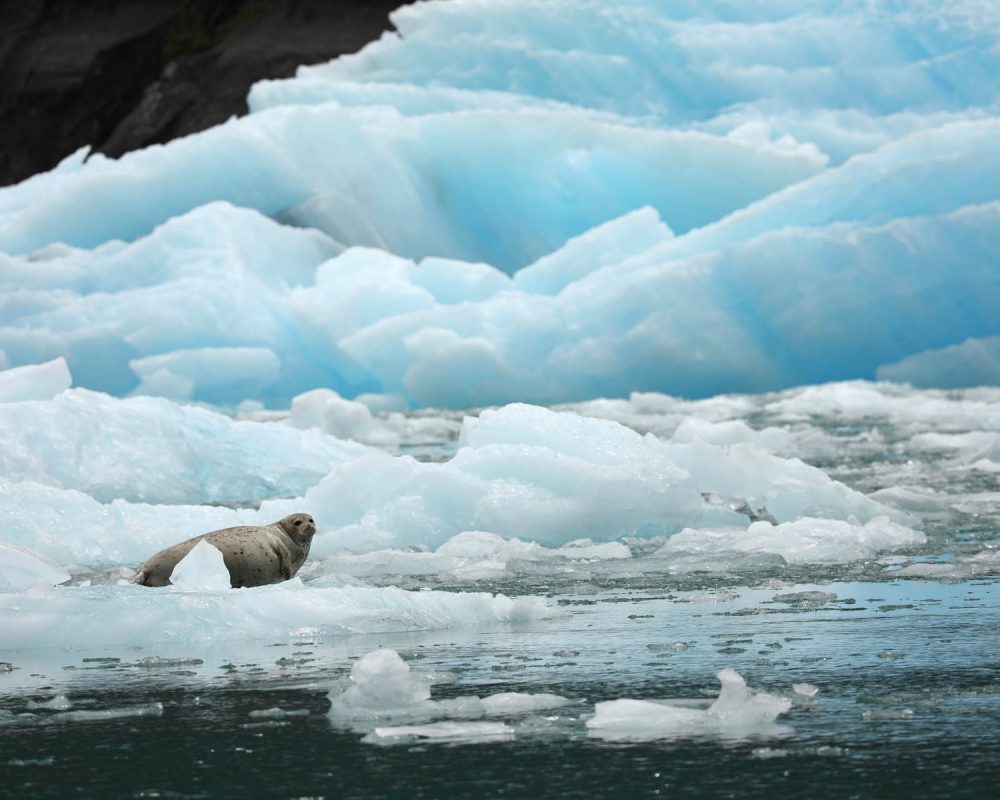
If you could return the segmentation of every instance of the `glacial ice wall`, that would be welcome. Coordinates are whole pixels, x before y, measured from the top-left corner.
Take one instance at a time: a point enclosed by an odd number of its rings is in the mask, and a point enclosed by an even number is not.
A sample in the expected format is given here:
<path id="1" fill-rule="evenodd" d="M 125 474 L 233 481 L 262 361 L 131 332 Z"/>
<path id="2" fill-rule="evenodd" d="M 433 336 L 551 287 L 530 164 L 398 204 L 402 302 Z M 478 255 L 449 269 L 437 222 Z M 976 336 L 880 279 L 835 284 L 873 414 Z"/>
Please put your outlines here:
<path id="1" fill-rule="evenodd" d="M 0 192 L 0 365 L 15 367 L 66 358 L 79 386 L 120 395 L 147 394 L 233 407 L 248 399 L 279 409 L 310 388 L 328 387 L 347 397 L 380 393 L 411 407 L 565 402 L 648 390 L 696 397 L 850 378 L 882 378 L 949 387 L 999 382 L 996 309 L 1000 295 L 1000 50 L 1000 7 L 971 0 L 917 4 L 850 2 L 674 3 L 499 0 L 453 0 L 407 5 L 392 16 L 397 29 L 358 54 L 253 87 L 250 116 L 115 160 L 77 153 L 55 169 Z"/>

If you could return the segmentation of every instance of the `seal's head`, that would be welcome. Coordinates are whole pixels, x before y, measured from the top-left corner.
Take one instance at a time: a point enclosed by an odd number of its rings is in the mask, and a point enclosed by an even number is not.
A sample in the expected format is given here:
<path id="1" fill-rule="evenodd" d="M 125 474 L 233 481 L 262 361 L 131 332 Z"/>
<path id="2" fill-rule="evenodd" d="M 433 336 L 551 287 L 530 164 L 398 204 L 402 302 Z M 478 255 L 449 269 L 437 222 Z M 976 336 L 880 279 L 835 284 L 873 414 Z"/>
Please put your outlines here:
<path id="1" fill-rule="evenodd" d="M 286 532 L 291 539 L 300 545 L 304 546 L 309 544 L 316 531 L 316 526 L 313 517 L 304 513 L 296 513 L 286 517 L 276 523 L 280 527 Z"/>

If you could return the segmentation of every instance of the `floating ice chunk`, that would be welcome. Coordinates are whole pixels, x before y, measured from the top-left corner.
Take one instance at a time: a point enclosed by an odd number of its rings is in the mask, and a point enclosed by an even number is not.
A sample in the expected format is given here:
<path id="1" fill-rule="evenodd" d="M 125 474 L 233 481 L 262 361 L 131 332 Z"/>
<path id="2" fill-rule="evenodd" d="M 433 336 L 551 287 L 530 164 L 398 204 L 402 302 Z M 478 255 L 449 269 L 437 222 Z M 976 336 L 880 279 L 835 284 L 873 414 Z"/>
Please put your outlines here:
<path id="1" fill-rule="evenodd" d="M 319 431 L 298 431 L 287 426 L 234 420 L 204 409 L 177 405 L 162 398 L 139 397 L 123 400 L 76 388 L 49 400 L 0 405 L 0 435 L 7 444 L 0 452 L 0 477 L 81 490 L 106 503 L 116 499 L 164 503 L 195 502 L 225 502 L 240 503 L 271 496 L 300 494 L 323 477 L 332 465 L 369 451 L 363 445 L 338 440 Z"/>
<path id="2" fill-rule="evenodd" d="M 248 712 L 251 719 L 284 719 L 290 717 L 308 716 L 311 712 L 307 709 L 301 709 L 289 710 L 278 707 L 273 707 L 266 709 L 259 709 Z"/>
<path id="3" fill-rule="evenodd" d="M 568 698 L 558 695 L 548 693 L 532 694 L 513 692 L 505 692 L 491 695 L 481 698 L 485 714 L 489 716 L 509 716 L 526 714 L 538 711 L 560 708 L 571 703 Z"/>
<path id="4" fill-rule="evenodd" d="M 986 549 L 970 556 L 957 556 L 949 561 L 942 563 L 929 563 L 921 562 L 910 564 L 892 572 L 893 575 L 911 577 L 926 578 L 932 580 L 965 580 L 979 576 L 1000 574 L 1000 550 Z"/>
<path id="5" fill-rule="evenodd" d="M 645 740 L 693 736 L 719 736 L 727 738 L 767 735 L 785 735 L 789 729 L 775 724 L 775 718 L 791 709 L 791 701 L 787 698 L 751 690 L 735 670 L 725 669 L 716 674 L 722 685 L 718 699 L 706 709 L 684 701 L 656 701 L 624 699 L 596 703 L 595 716 L 586 723 L 589 734 L 599 738 L 613 740 Z"/>
<path id="6" fill-rule="evenodd" d="M 305 508 L 322 520 L 322 528 L 335 531 L 335 536 L 317 539 L 312 548 L 318 557 L 333 555 L 335 546 L 360 552 L 414 545 L 433 549 L 463 531 L 482 531 L 510 539 L 522 537 L 549 546 L 560 546 L 583 537 L 599 542 L 636 535 L 645 537 L 675 532 L 706 518 L 701 492 L 718 492 L 748 499 L 755 508 L 766 506 L 779 521 L 810 515 L 868 520 L 887 513 L 906 518 L 829 478 L 825 473 L 798 460 L 785 460 L 749 446 L 718 447 L 702 442 L 686 445 L 665 443 L 651 436 L 644 437 L 613 421 L 590 418 L 515 403 L 464 421 L 456 455 L 447 463 L 419 463 L 411 459 L 374 455 L 335 467 L 301 500 L 264 502 L 261 513 L 278 518 Z"/>
<path id="7" fill-rule="evenodd" d="M 70 580 L 71 576 L 57 564 L 49 559 L 28 549 L 9 542 L 0 541 L 0 592 L 16 592 L 25 590 L 35 584 L 58 585 Z"/>
<path id="8" fill-rule="evenodd" d="M 742 420 L 731 420 L 716 422 L 691 417 L 686 419 L 678 426 L 671 439 L 675 443 L 690 443 L 700 440 L 718 446 L 726 446 L 740 444 L 750 444 L 775 454 L 792 455 L 798 451 L 798 442 L 794 434 L 787 429 L 771 427 L 761 430 L 754 430 Z"/>
<path id="9" fill-rule="evenodd" d="M 766 509 L 777 521 L 791 521 L 808 516 L 846 519 L 852 516 L 864 521 L 887 515 L 904 522 L 909 519 L 907 515 L 875 501 L 833 479 L 823 471 L 796 458 L 784 459 L 752 445 L 743 444 L 719 447 L 700 440 L 695 440 L 688 444 L 675 443 L 662 445 L 665 455 L 689 473 L 702 491 L 746 500 L 749 506 L 756 511 Z"/>
<path id="10" fill-rule="evenodd" d="M 36 400 L 49 400 L 72 385 L 72 378 L 65 358 L 60 357 L 43 364 L 22 366 L 0 371 L 0 403 Z"/>
<path id="11" fill-rule="evenodd" d="M 504 723 L 483 721 L 469 722 L 444 721 L 420 725 L 409 725 L 378 727 L 361 739 L 366 743 L 379 744 L 391 744 L 395 740 L 411 741 L 417 739 L 463 744 L 484 743 L 513 740 L 515 736 L 514 729 Z"/>
<path id="12" fill-rule="evenodd" d="M 449 539 L 432 552 L 411 547 L 399 549 L 379 550 L 358 554 L 342 551 L 306 566 L 305 573 L 323 576 L 314 580 L 325 580 L 334 575 L 370 576 L 375 575 L 420 575 L 448 573 L 465 581 L 495 576 L 506 571 L 516 573 L 535 563 L 574 563 L 626 559 L 632 556 L 629 547 L 620 542 L 572 542 L 562 547 L 548 548 L 533 542 L 503 538 L 495 534 L 476 531 L 465 531 Z"/>
<path id="13" fill-rule="evenodd" d="M 653 439 L 645 439 L 615 423 L 518 405 L 482 414 L 478 421 L 470 419 L 463 430 L 460 450 L 445 464 L 419 463 L 411 459 L 372 455 L 334 469 L 297 504 L 322 518 L 324 528 L 336 530 L 336 536 L 314 542 L 316 555 L 330 555 L 334 544 L 359 552 L 404 545 L 438 546 L 462 531 L 484 531 L 508 538 L 521 537 L 550 545 L 560 545 L 585 537 L 602 542 L 641 530 L 652 533 L 676 530 L 696 517 L 702 501 L 694 484 Z M 283 516 L 291 505 L 281 500 L 262 504 L 262 513 Z"/>
<path id="14" fill-rule="evenodd" d="M 39 702 L 29 700 L 26 706 L 29 711 L 41 710 L 64 711 L 69 710 L 73 705 L 66 695 L 60 694 L 47 701 Z"/>
<path id="15" fill-rule="evenodd" d="M 420 717 L 434 715 L 434 706 L 430 698 L 431 679 L 426 675 L 412 672 L 408 664 L 393 650 L 387 648 L 368 653 L 353 665 L 350 676 L 351 686 L 342 692 L 331 693 L 331 708 L 329 713 L 336 719 L 375 719 L 406 716 Z"/>
<path id="16" fill-rule="evenodd" d="M 230 588 L 231 584 L 230 574 L 225 564 L 222 552 L 212 544 L 204 540 L 197 543 L 175 566 L 170 576 L 170 583 L 182 591 L 218 591 Z"/>
<path id="17" fill-rule="evenodd" d="M 687 529 L 673 536 L 654 555 L 661 557 L 696 554 L 703 556 L 715 556 L 726 553 L 771 553 L 779 555 L 789 563 L 842 563 L 872 558 L 880 552 L 914 546 L 927 541 L 924 534 L 893 522 L 885 517 L 877 517 L 862 525 L 854 521 L 848 521 L 805 517 L 791 522 L 782 523 L 776 526 L 766 522 L 755 522 L 745 530 L 701 530 Z"/>
<path id="18" fill-rule="evenodd" d="M 51 716 L 47 721 L 56 722 L 99 722 L 114 719 L 151 716 L 156 717 L 163 716 L 163 703 L 157 702 L 144 704 L 108 709 L 88 709 L 62 712 Z"/>
<path id="19" fill-rule="evenodd" d="M 819 691 L 818 687 L 808 683 L 796 683 L 792 685 L 793 691 L 797 694 L 809 698 L 815 697 Z"/>
<path id="20" fill-rule="evenodd" d="M 462 719 L 472 719 L 484 716 L 511 716 L 564 706 L 571 702 L 562 696 L 547 694 L 500 693 L 486 697 L 464 696 L 439 701 L 430 699 L 433 676 L 416 673 L 392 649 L 380 649 L 363 656 L 352 668 L 349 686 L 345 689 L 335 689 L 330 692 L 331 707 L 328 713 L 335 724 L 369 730 L 376 721 L 415 722 L 443 717 Z M 379 733 L 376 727 L 375 737 L 408 735 L 393 727 L 391 733 Z M 505 731 L 507 726 L 497 727 L 498 723 L 485 730 Z M 446 727 L 434 730 L 447 731 Z"/>

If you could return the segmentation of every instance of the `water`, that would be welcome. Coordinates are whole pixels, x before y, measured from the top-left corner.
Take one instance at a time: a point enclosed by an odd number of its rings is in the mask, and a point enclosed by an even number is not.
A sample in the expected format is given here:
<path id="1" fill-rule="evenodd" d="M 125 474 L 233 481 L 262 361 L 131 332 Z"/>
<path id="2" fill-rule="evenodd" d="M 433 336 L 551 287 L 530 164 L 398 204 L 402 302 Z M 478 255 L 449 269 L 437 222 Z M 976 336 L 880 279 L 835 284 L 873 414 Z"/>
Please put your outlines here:
<path id="1" fill-rule="evenodd" d="M 996 398 L 967 393 L 902 392 L 875 409 L 816 402 L 813 414 L 798 414 L 790 393 L 651 408 L 653 398 L 575 407 L 669 437 L 684 416 L 707 420 L 746 419 L 759 432 L 771 428 L 787 433 L 784 445 L 852 486 L 919 513 L 928 544 L 860 563 L 795 566 L 761 558 L 719 559 L 715 567 L 686 570 L 653 555 L 656 543 L 629 540 L 634 558 L 617 561 L 520 563 L 486 580 L 447 575 L 372 574 L 371 584 L 544 596 L 562 615 L 528 624 L 418 633 L 296 637 L 289 641 L 219 641 L 204 647 L 175 644 L 71 650 L 54 646 L 2 653 L 0 669 L 0 783 L 5 797 L 264 797 L 385 798 L 578 797 L 994 797 L 1000 750 L 1000 591 L 994 554 L 998 551 L 997 472 L 989 470 Z M 361 731 L 338 727 L 327 715 L 329 691 L 344 686 L 353 661 L 378 647 L 393 647 L 415 670 L 451 676 L 433 687 L 434 700 L 507 691 L 556 693 L 572 700 L 564 708 L 506 719 L 513 741 L 367 743 Z M 791 697 L 794 704 L 771 735 L 674 737 L 648 742 L 599 740 L 585 726 L 597 702 L 616 699 L 711 698 L 719 692 L 715 673 L 726 666 L 736 668 L 752 687 Z M 403 449 L 429 460 L 449 457 L 460 414 L 414 416 Z M 802 682 L 818 688 L 813 698 L 791 690 Z M 71 708 L 39 708 L 63 694 Z"/>

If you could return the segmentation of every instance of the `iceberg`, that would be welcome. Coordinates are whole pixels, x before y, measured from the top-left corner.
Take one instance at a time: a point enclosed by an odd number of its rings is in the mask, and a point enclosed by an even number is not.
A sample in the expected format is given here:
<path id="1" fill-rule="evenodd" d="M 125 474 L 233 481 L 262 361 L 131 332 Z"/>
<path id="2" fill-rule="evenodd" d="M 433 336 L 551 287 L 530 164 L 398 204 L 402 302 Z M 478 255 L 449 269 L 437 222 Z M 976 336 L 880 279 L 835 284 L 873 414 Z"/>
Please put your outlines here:
<path id="1" fill-rule="evenodd" d="M 977 3 L 874 7 L 866 3 L 667 4 L 568 1 L 551 8 L 522 0 L 415 3 L 392 14 L 397 29 L 355 55 L 300 69 L 292 79 L 260 82 L 249 94 L 250 114 L 204 132 L 114 159 L 76 156 L 55 169 L 0 191 L 0 350 L 13 368 L 65 357 L 79 386 L 120 396 L 137 393 L 234 408 L 247 399 L 278 410 L 313 389 L 329 389 L 347 400 L 383 394 L 404 407 L 478 407 L 519 401 L 549 404 L 651 392 L 697 397 L 854 379 L 910 381 L 921 386 L 995 383 L 1000 244 L 1000 91 L 996 86 L 998 13 Z"/>

